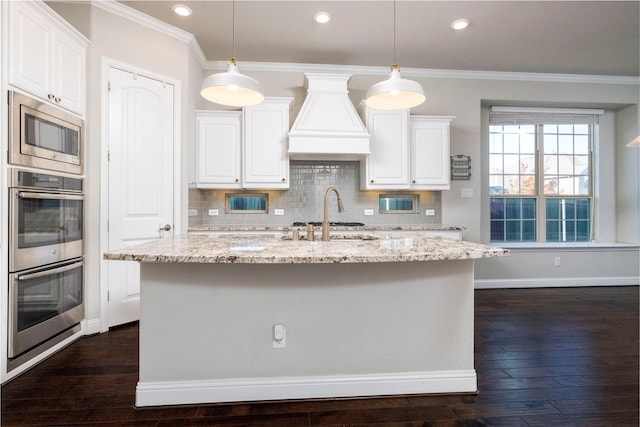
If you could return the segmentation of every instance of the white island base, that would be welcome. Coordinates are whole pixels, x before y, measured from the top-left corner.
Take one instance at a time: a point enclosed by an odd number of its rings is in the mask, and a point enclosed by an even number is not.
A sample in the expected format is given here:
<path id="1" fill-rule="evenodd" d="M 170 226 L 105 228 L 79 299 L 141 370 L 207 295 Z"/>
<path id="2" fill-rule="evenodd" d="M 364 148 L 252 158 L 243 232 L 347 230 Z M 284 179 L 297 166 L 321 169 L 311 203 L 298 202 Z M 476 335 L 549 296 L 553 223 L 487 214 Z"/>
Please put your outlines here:
<path id="1" fill-rule="evenodd" d="M 433 393 L 477 392 L 477 383 L 474 362 L 474 335 L 473 259 L 437 261 L 316 264 L 210 264 L 163 262 L 141 263 L 140 373 L 136 394 L 136 406 L 147 406 L 266 400 Z M 281 323 L 286 329 L 285 348 L 273 348 L 273 327 Z"/>

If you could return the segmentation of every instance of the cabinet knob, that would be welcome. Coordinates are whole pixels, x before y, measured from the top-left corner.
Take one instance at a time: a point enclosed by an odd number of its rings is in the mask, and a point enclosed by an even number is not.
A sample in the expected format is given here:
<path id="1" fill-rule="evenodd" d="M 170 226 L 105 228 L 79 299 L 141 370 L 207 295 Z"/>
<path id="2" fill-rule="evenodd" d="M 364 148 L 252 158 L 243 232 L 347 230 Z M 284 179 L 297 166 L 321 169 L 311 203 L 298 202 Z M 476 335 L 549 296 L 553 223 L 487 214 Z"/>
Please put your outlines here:
<path id="1" fill-rule="evenodd" d="M 56 103 L 60 103 L 61 102 L 61 98 L 59 97 L 54 97 L 54 99 Z"/>
<path id="2" fill-rule="evenodd" d="M 412 183 L 415 184 L 416 182 L 416 180 L 413 180 Z"/>
<path id="3" fill-rule="evenodd" d="M 284 178 L 282 178 L 282 182 L 285 182 L 287 180 Z"/>
<path id="4" fill-rule="evenodd" d="M 237 177 L 235 180 L 236 183 L 240 181 L 239 180 Z"/>
<path id="5" fill-rule="evenodd" d="M 55 96 L 55 95 L 51 93 L 47 95 L 47 96 L 49 100 L 54 100 Z"/>
<path id="6" fill-rule="evenodd" d="M 371 181 L 370 179 L 370 183 L 374 183 L 374 182 L 373 178 Z"/>

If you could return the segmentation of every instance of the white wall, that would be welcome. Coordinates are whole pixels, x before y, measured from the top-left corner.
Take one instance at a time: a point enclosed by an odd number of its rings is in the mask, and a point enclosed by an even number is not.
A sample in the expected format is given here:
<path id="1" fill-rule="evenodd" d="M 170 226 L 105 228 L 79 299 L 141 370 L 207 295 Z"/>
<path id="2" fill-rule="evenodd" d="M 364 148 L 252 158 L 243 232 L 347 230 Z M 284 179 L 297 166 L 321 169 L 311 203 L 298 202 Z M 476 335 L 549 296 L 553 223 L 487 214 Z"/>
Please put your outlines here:
<path id="1" fill-rule="evenodd" d="M 623 242 L 636 243 L 640 242 L 640 200 L 638 196 L 640 192 L 640 146 L 629 147 L 625 145 L 640 134 L 640 112 L 636 104 L 625 109 L 620 110 L 616 117 L 616 127 L 619 133 L 616 139 L 616 202 L 616 235 L 618 241 Z"/>

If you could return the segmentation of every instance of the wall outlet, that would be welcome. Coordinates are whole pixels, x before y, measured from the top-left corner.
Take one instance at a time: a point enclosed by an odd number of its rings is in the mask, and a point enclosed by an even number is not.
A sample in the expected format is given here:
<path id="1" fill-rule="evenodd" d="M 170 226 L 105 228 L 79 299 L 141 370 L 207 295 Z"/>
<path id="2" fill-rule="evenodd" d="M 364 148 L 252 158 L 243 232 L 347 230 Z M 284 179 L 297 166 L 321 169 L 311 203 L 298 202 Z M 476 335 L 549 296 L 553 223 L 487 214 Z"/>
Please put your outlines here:
<path id="1" fill-rule="evenodd" d="M 367 216 L 373 216 L 374 214 L 374 210 L 372 209 L 364 209 L 364 215 Z"/>
<path id="2" fill-rule="evenodd" d="M 435 214 L 435 209 L 426 209 L 425 211 L 425 215 L 428 216 L 434 216 Z"/>
<path id="3" fill-rule="evenodd" d="M 558 256 L 554 258 L 554 265 L 555 267 L 559 267 L 563 264 L 562 263 L 561 257 Z"/>
<path id="4" fill-rule="evenodd" d="M 286 348 L 286 327 L 282 324 L 274 324 L 272 330 L 272 348 L 276 349 L 277 348 Z"/>
<path id="5" fill-rule="evenodd" d="M 218 216 L 219 214 L 219 210 L 217 209 L 209 209 L 208 211 L 208 215 L 211 216 Z"/>
<path id="6" fill-rule="evenodd" d="M 284 209 L 275 209 L 274 211 L 274 215 L 279 216 L 285 215 L 284 214 Z"/>
<path id="7" fill-rule="evenodd" d="M 198 210 L 196 209 L 188 209 L 188 216 L 197 216 L 198 214 Z"/>
<path id="8" fill-rule="evenodd" d="M 473 196 L 473 188 L 462 188 L 461 191 L 461 198 L 472 198 Z"/>

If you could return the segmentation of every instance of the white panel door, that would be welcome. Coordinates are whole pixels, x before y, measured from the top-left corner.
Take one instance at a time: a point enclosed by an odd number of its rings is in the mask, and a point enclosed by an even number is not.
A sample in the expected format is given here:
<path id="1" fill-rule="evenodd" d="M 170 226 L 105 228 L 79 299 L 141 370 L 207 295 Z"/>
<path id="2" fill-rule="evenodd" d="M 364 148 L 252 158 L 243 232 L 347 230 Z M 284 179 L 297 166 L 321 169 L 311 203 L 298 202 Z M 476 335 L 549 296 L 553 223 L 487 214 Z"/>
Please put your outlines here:
<path id="1" fill-rule="evenodd" d="M 108 250 L 113 250 L 170 236 L 173 232 L 173 146 L 174 136 L 173 85 L 116 69 L 109 68 L 108 126 L 109 168 L 108 174 L 109 200 Z M 108 313 L 109 327 L 139 319 L 139 264 L 135 262 L 108 261 L 109 308 Z"/>

